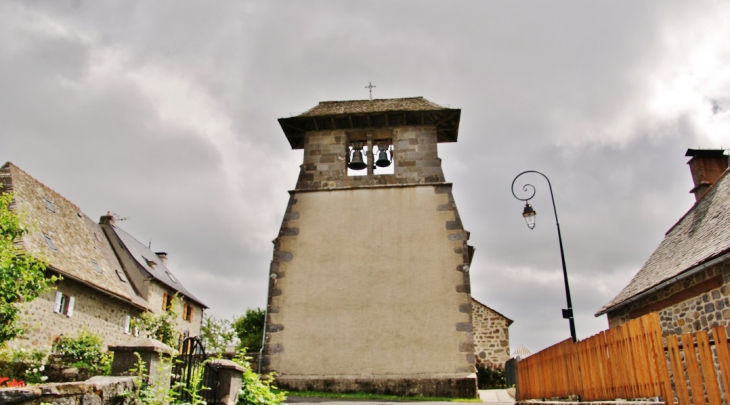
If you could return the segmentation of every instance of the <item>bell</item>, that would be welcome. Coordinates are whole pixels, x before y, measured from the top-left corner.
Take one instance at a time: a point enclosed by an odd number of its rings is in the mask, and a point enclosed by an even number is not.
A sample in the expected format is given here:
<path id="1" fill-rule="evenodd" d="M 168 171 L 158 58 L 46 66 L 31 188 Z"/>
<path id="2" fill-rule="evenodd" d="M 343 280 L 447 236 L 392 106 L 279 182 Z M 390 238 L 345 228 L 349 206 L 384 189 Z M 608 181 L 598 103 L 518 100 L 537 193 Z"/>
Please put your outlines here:
<path id="1" fill-rule="evenodd" d="M 391 162 L 388 158 L 387 154 L 387 150 L 380 150 L 378 160 L 374 164 L 380 167 L 388 167 L 391 163 Z"/>
<path id="2" fill-rule="evenodd" d="M 360 149 L 353 149 L 352 159 L 348 165 L 349 168 L 353 170 L 362 170 L 366 168 L 367 164 L 363 162 L 362 150 Z"/>

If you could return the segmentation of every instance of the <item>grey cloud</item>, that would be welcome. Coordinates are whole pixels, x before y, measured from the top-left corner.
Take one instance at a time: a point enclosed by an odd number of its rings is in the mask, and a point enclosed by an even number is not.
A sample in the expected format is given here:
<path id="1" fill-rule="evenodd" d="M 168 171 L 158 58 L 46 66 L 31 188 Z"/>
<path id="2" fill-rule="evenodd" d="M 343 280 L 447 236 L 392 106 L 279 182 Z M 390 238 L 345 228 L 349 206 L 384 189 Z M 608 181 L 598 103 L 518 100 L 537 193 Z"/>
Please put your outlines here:
<path id="1" fill-rule="evenodd" d="M 690 112 L 680 111 L 669 118 L 652 115 L 649 108 L 656 76 L 668 65 L 671 42 L 665 38 L 674 27 L 700 23 L 723 3 L 643 2 L 582 3 L 568 2 L 522 2 L 518 3 L 390 1 L 228 2 L 119 2 L 5 2 L 0 7 L 0 95 L 1 161 L 10 160 L 81 207 L 91 218 L 112 210 L 130 218 L 120 226 L 142 241 L 170 253 L 170 265 L 192 292 L 211 306 L 212 316 L 228 317 L 264 303 L 271 246 L 298 173 L 302 151 L 292 151 L 275 119 L 305 111 L 320 101 L 367 98 L 366 84 L 372 80 L 378 98 L 420 96 L 462 110 L 459 143 L 439 146 L 447 180 L 454 183 L 455 200 L 477 253 L 471 270 L 475 297 L 514 320 L 511 343 L 538 350 L 567 337 L 567 322 L 559 318 L 564 302 L 555 228 L 546 184 L 537 182 L 538 228 L 528 231 L 521 217 L 522 203 L 513 198 L 508 186 L 521 170 L 539 169 L 552 179 L 572 281 L 579 338 L 606 327 L 605 319 L 591 315 L 623 287 L 663 237 L 664 232 L 692 205 L 691 182 L 683 154 L 686 147 L 718 147 L 722 145 L 697 145 L 703 137 Z M 198 111 L 194 125 L 165 117 L 151 83 L 138 79 L 149 71 L 183 85 L 174 96 L 200 101 L 185 106 L 203 106 L 231 125 L 222 130 Z"/>

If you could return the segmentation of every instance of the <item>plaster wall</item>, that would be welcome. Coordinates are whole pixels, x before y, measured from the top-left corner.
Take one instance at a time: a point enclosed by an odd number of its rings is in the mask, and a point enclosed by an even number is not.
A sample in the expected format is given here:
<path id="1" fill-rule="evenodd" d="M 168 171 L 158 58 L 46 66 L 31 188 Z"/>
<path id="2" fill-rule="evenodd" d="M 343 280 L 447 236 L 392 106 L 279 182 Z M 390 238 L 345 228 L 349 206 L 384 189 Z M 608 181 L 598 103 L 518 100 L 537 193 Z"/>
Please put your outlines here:
<path id="1" fill-rule="evenodd" d="M 466 245 L 467 234 L 462 227 L 454 206 L 450 185 L 425 185 L 305 192 L 293 192 L 274 254 L 271 273 L 273 278 L 270 295 L 265 364 L 281 376 L 409 375 L 472 373 L 474 360 Z"/>

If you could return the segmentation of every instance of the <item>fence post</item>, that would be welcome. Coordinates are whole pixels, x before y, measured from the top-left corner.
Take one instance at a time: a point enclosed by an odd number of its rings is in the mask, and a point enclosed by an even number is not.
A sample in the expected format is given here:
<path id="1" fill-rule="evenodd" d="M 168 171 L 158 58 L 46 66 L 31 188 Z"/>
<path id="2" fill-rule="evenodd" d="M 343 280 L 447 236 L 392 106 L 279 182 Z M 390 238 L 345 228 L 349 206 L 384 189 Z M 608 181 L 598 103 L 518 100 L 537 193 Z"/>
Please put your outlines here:
<path id="1" fill-rule="evenodd" d="M 239 393 L 242 387 L 242 376 L 245 369 L 236 363 L 230 360 L 220 359 L 210 361 L 210 365 L 218 370 L 218 388 L 215 397 L 219 399 L 217 404 L 230 405 L 235 405 L 238 401 Z"/>
<path id="2" fill-rule="evenodd" d="M 148 376 L 146 383 L 159 387 L 159 392 L 166 392 L 170 384 L 170 372 L 171 362 L 169 360 L 175 352 L 175 350 L 163 343 L 154 339 L 142 338 L 138 338 L 113 346 L 109 346 L 109 350 L 113 352 L 114 356 L 112 366 L 112 375 L 116 376 L 131 375 L 129 369 L 135 367 L 138 359 L 135 353 L 139 355 L 147 370 Z M 162 361 L 167 358 L 169 361 Z"/>

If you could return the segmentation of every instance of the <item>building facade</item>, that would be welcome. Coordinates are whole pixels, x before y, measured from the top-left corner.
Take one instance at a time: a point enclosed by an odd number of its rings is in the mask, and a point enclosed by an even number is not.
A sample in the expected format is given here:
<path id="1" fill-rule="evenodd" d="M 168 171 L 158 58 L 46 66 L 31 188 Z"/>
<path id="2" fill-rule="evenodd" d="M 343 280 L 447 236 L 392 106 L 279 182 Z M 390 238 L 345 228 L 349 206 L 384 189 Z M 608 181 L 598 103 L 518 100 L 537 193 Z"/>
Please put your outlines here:
<path id="1" fill-rule="evenodd" d="M 113 247 L 102 226 L 83 213 L 78 207 L 13 164 L 7 163 L 0 168 L 0 192 L 13 194 L 14 202 L 13 209 L 20 213 L 31 231 L 20 241 L 27 252 L 45 257 L 49 264 L 46 272 L 50 275 L 60 275 L 63 279 L 55 284 L 55 289 L 28 303 L 21 304 L 21 322 L 26 325 L 27 333 L 10 344 L 40 348 L 50 348 L 60 336 L 75 336 L 81 329 L 86 329 L 102 338 L 106 346 L 126 341 L 132 333 L 131 321 L 145 311 L 159 312 L 160 308 L 155 306 L 153 294 L 139 295 L 141 285 L 131 281 L 130 273 L 133 269 L 119 260 L 123 252 Z M 178 296 L 196 302 L 195 314 L 200 314 L 205 306 L 183 289 L 177 289 Z M 201 319 L 198 315 L 197 325 L 187 328 L 199 332 Z M 181 334 L 185 331 L 185 324 L 181 322 Z"/>
<path id="2" fill-rule="evenodd" d="M 375 392 L 414 395 L 476 397 L 469 271 L 472 250 L 468 244 L 469 234 L 463 227 L 451 191 L 452 185 L 445 181 L 437 151 L 438 142 L 456 142 L 460 110 L 438 106 L 420 98 L 324 102 L 300 116 L 278 120 L 293 149 L 303 149 L 304 158 L 295 190 L 290 191 L 290 199 L 275 246 L 271 268 L 263 363 L 265 371 L 274 371 L 279 387 L 298 390 L 307 389 L 346 392 Z"/>
<path id="3" fill-rule="evenodd" d="M 474 330 L 474 351 L 477 364 L 482 364 L 488 366 L 493 366 L 502 367 L 510 358 L 509 327 L 513 321 L 496 311 L 473 298 L 472 299 L 472 319 Z"/>
<path id="4" fill-rule="evenodd" d="M 703 330 L 707 331 L 714 326 L 730 324 L 730 176 L 728 172 L 728 156 L 721 150 L 698 150 L 688 149 L 686 156 L 691 157 L 689 163 L 695 187 L 690 191 L 695 194 L 696 202 L 684 216 L 667 232 L 663 241 L 628 285 L 616 297 L 597 312 L 596 317 L 606 313 L 611 328 L 651 312 L 658 312 L 664 335 L 689 333 Z"/>

